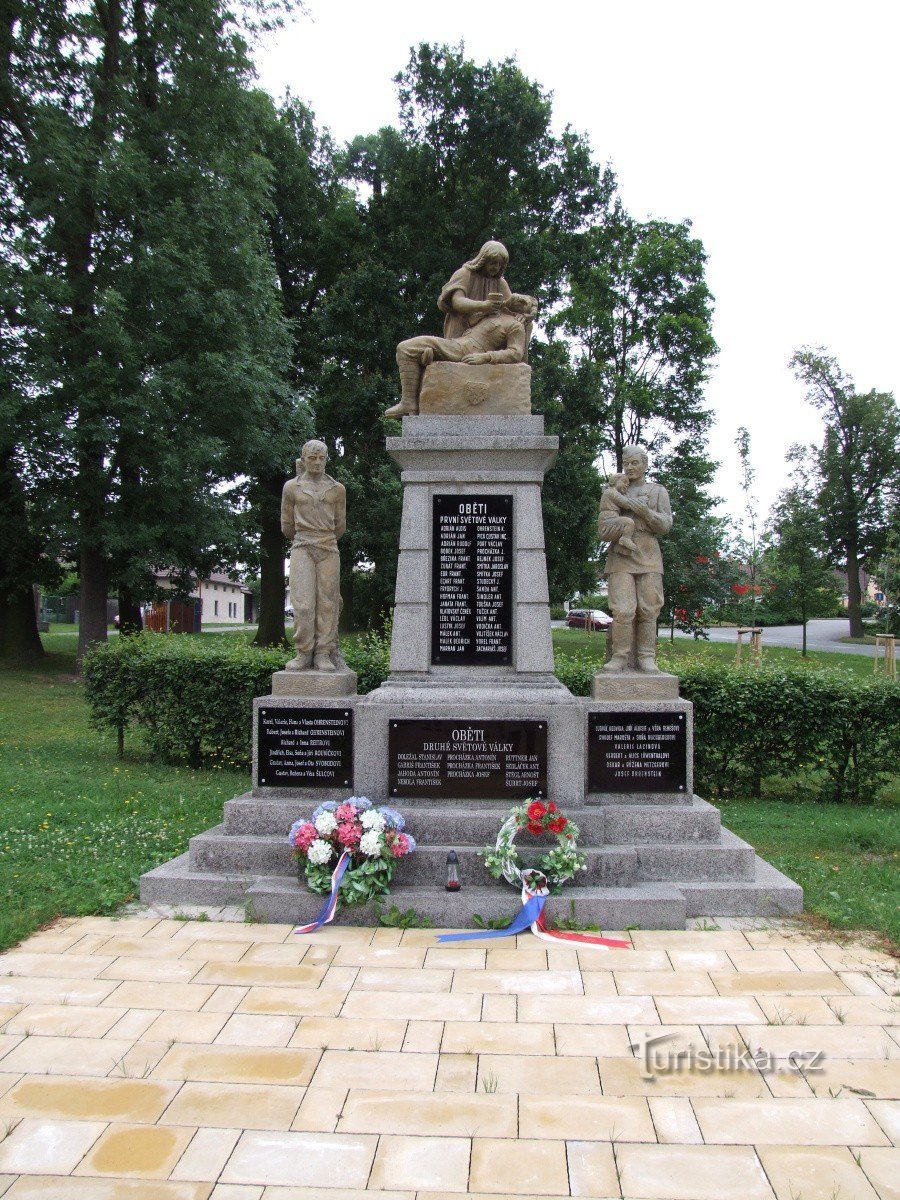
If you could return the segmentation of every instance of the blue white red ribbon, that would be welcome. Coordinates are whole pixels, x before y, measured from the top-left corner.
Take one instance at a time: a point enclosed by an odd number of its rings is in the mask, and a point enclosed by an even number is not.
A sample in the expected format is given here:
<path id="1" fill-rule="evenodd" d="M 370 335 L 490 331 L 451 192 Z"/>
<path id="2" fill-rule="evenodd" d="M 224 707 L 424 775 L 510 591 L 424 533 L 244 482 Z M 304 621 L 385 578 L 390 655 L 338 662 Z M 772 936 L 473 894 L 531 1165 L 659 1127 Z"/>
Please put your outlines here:
<path id="1" fill-rule="evenodd" d="M 332 921 L 338 906 L 338 891 L 343 876 L 349 865 L 351 857 L 350 851 L 344 850 L 341 855 L 332 874 L 331 890 L 329 895 L 314 921 L 308 924 L 299 926 L 293 930 L 293 934 L 306 934 L 315 932 L 324 925 Z"/>
<path id="2" fill-rule="evenodd" d="M 601 937 L 585 933 L 549 929 L 546 924 L 545 906 L 550 892 L 545 888 L 531 889 L 525 884 L 522 890 L 522 908 L 510 924 L 502 930 L 488 930 L 466 933 L 438 935 L 437 939 L 440 943 L 508 937 L 523 932 L 528 928 L 539 938 L 556 943 L 573 943 L 587 947 L 632 949 L 629 941 Z"/>

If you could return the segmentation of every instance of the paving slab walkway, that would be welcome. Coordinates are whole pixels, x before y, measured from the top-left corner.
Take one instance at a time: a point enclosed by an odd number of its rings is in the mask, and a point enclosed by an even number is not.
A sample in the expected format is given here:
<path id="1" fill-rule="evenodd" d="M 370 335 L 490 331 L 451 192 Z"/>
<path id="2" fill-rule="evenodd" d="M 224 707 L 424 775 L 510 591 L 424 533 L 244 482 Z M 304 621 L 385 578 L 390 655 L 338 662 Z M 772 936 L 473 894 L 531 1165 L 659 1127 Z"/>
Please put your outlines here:
<path id="1" fill-rule="evenodd" d="M 354 1200 L 370 1193 L 384 1200 L 448 1200 L 452 1197 L 624 1197 L 637 1200 L 893 1200 L 900 1197 L 900 1006 L 893 960 L 859 943 L 836 944 L 799 926 L 631 933 L 632 951 L 548 947 L 531 936 L 440 947 L 431 931 L 332 927 L 303 939 L 284 926 L 147 917 L 64 919 L 0 957 L 0 1195 L 11 1200 Z"/>

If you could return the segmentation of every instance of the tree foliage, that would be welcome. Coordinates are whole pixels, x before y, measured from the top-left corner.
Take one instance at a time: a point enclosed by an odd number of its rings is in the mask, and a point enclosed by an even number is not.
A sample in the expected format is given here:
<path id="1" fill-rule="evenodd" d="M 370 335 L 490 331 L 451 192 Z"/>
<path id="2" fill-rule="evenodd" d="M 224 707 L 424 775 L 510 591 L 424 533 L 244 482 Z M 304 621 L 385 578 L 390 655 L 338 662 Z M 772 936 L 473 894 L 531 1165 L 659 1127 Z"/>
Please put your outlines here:
<path id="1" fill-rule="evenodd" d="M 825 426 L 823 443 L 820 447 L 796 448 L 793 457 L 798 466 L 807 464 L 810 485 L 823 518 L 825 538 L 833 562 L 846 570 L 851 636 L 862 636 L 860 569 L 865 566 L 873 570 L 885 548 L 892 508 L 900 496 L 900 411 L 892 394 L 874 391 L 858 394 L 851 378 L 842 371 L 834 357 L 821 347 L 799 349 L 790 360 L 797 378 L 807 386 L 806 399 L 821 413 Z"/>

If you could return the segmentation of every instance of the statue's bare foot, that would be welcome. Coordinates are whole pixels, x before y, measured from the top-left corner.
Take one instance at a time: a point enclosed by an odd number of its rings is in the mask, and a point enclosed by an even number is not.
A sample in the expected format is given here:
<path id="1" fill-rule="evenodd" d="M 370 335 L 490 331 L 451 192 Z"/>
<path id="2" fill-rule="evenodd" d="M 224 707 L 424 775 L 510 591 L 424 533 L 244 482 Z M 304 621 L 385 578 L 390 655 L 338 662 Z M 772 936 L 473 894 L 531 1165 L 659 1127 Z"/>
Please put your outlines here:
<path id="1" fill-rule="evenodd" d="M 334 671 L 335 667 L 329 655 L 325 654 L 317 654 L 314 659 L 313 668 L 318 671 Z"/>
<path id="2" fill-rule="evenodd" d="M 287 663 L 285 669 L 295 671 L 309 669 L 312 663 L 312 654 L 306 654 L 304 655 L 298 655 Z"/>
<path id="3" fill-rule="evenodd" d="M 401 401 L 387 409 L 382 415 L 384 419 L 390 419 L 399 418 L 406 415 L 416 415 L 418 411 L 417 405 L 401 399 Z"/>
<path id="4" fill-rule="evenodd" d="M 613 656 L 600 670 L 609 673 L 620 673 L 626 670 L 627 666 L 627 659 L 621 656 Z"/>

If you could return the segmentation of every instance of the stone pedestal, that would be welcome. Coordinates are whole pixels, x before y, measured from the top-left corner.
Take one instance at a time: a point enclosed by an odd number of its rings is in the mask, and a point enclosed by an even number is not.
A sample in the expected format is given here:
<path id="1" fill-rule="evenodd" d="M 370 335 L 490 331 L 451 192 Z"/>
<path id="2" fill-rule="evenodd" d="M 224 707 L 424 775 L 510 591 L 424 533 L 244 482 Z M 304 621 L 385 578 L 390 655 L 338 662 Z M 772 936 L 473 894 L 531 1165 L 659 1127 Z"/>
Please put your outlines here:
<path id="1" fill-rule="evenodd" d="M 599 671 L 593 676 L 591 696 L 594 700 L 625 701 L 635 700 L 648 701 L 677 699 L 679 695 L 678 677 L 670 673 L 660 672 L 655 674 L 636 671 L 626 671 L 614 673 Z"/>
<path id="2" fill-rule="evenodd" d="M 283 670 L 272 674 L 272 695 L 277 696 L 314 697 L 332 697 L 355 696 L 357 689 L 357 673 L 343 667 L 331 672 L 308 669 L 299 671 Z"/>
<path id="3" fill-rule="evenodd" d="M 429 415 L 452 415 L 466 418 L 487 415 L 526 415 L 531 413 L 531 367 L 525 364 L 471 366 L 463 363 L 435 362 L 424 371 L 419 401 L 420 414 Z"/>

